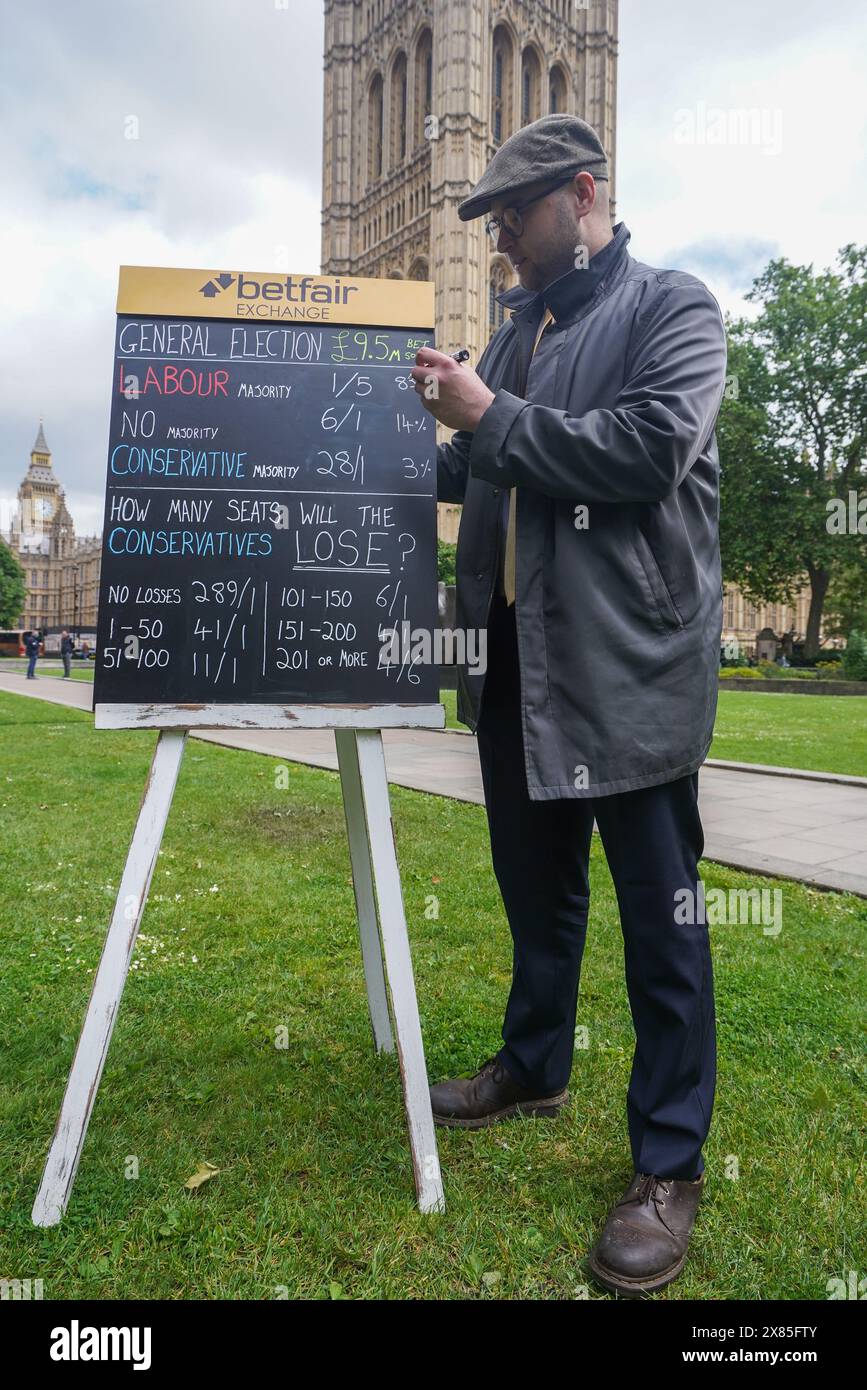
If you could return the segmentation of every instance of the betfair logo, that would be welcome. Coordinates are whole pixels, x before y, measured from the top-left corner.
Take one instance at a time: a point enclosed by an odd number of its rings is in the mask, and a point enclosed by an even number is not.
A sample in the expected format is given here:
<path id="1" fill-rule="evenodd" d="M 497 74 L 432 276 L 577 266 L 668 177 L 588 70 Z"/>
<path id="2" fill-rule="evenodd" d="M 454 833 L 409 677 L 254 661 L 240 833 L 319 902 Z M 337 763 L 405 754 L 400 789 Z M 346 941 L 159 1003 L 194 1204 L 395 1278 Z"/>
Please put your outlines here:
<path id="1" fill-rule="evenodd" d="M 235 275 L 222 273 L 206 282 L 197 292 L 211 300 L 236 283 L 236 300 L 241 301 L 285 301 L 302 304 L 346 305 L 350 294 L 359 292 L 359 286 L 342 285 L 339 279 L 323 280 L 310 276 L 299 277 L 288 275 L 281 279 L 261 281 L 243 273 Z"/>
<path id="2" fill-rule="evenodd" d="M 224 273 L 221 274 L 208 282 L 200 288 L 199 293 L 208 298 L 213 298 L 231 285 L 234 282 L 235 276 Z"/>

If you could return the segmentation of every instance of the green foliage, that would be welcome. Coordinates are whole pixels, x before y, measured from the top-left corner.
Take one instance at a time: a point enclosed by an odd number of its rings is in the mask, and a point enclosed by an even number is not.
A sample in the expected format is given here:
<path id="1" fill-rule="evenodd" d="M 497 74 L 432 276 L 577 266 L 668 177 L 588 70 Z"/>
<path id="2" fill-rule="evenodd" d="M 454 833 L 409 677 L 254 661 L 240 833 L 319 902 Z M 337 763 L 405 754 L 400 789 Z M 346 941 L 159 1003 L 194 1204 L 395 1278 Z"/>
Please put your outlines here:
<path id="1" fill-rule="evenodd" d="M 746 297 L 762 307 L 756 319 L 729 322 L 729 372 L 736 384 L 723 402 L 718 427 L 721 468 L 721 542 L 725 579 L 736 582 L 753 603 L 790 601 L 806 575 L 813 589 L 806 643 L 809 656 L 818 652 L 819 629 L 826 592 L 836 573 L 848 565 L 859 578 L 861 595 L 867 586 L 867 537 L 858 533 L 833 534 L 828 528 L 828 502 L 864 488 L 867 475 L 867 250 L 848 244 L 838 255 L 839 271 L 793 266 L 783 258 L 770 263 Z"/>
<path id="2" fill-rule="evenodd" d="M 438 539 L 438 580 L 448 585 L 454 585 L 456 581 L 456 571 L 455 567 L 456 557 L 456 544 Z"/>
<path id="3" fill-rule="evenodd" d="M 0 626 L 10 628 L 16 627 L 22 615 L 26 592 L 24 570 L 9 547 L 0 539 Z"/>
<path id="4" fill-rule="evenodd" d="M 717 427 L 721 469 L 720 535 L 724 580 L 738 583 L 749 600 L 753 603 L 790 601 L 800 584 L 801 573 L 792 569 L 788 529 L 781 523 L 789 500 L 785 468 L 774 439 L 771 405 L 773 389 L 765 354 L 754 336 L 754 326 L 745 321 L 728 322 L 728 375 L 736 394 L 724 400 Z"/>
<path id="5" fill-rule="evenodd" d="M 769 679 L 809 680 L 816 679 L 819 673 L 815 667 L 799 667 L 795 666 L 783 667 L 774 662 L 760 662 L 757 667 L 762 676 Z"/>
<path id="6" fill-rule="evenodd" d="M 867 579 L 862 564 L 857 561 L 850 563 L 843 562 L 835 568 L 827 594 L 825 629 L 827 635 L 848 638 L 854 628 L 867 633 Z"/>
<path id="7" fill-rule="evenodd" d="M 843 669 L 847 678 L 857 680 L 867 680 L 867 634 L 854 629 L 850 634 L 848 644 L 843 659 Z"/>
<path id="8" fill-rule="evenodd" d="M 720 679 L 738 678 L 801 681 L 809 681 L 819 679 L 833 679 L 847 676 L 842 659 L 817 663 L 813 667 L 793 666 L 783 667 L 774 662 L 760 662 L 754 667 L 721 667 L 719 674 Z"/>

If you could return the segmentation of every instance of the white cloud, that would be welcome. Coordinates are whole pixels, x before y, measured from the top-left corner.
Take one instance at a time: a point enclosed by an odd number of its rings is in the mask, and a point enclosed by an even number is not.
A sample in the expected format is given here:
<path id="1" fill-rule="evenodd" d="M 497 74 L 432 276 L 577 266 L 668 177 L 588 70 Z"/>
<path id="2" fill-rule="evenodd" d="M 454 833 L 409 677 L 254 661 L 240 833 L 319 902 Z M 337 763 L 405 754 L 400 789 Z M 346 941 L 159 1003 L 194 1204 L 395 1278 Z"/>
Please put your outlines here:
<path id="1" fill-rule="evenodd" d="M 685 247 L 703 248 L 695 263 L 680 266 L 704 277 L 724 307 L 744 313 L 743 293 L 758 270 L 752 253 L 756 246 L 799 263 L 832 264 L 841 245 L 863 239 L 867 223 L 867 103 L 860 55 L 867 41 L 867 9 L 848 2 L 831 11 L 797 0 L 761 8 L 735 0 L 723 7 L 700 7 L 678 0 L 651 6 L 625 0 L 622 6 L 618 159 L 618 215 L 631 228 L 631 253 L 654 264 L 669 265 L 673 254 Z M 740 263 L 745 274 L 740 287 L 731 277 L 731 268 Z M 759 136 L 755 144 L 731 140 L 742 133 Z M 759 112 L 758 122 L 741 121 L 737 113 Z M 712 272 L 714 249 L 720 253 L 717 275 Z M 695 143 L 682 139 L 693 128 Z"/>
<path id="2" fill-rule="evenodd" d="M 0 152 L 5 174 L 0 230 L 5 266 L 0 371 L 5 390 L 0 427 L 0 502 L 13 496 L 27 464 L 40 415 L 80 534 L 101 529 L 118 268 L 122 264 L 272 268 L 319 271 L 323 12 L 320 0 L 295 0 L 289 8 L 232 0 L 193 0 L 180 6 L 161 0 L 139 8 L 92 0 L 73 7 L 39 3 L 16 7 L 14 22 L 5 22 L 1 80 L 4 103 Z M 125 139 L 130 115 L 139 119 L 138 139 Z"/>

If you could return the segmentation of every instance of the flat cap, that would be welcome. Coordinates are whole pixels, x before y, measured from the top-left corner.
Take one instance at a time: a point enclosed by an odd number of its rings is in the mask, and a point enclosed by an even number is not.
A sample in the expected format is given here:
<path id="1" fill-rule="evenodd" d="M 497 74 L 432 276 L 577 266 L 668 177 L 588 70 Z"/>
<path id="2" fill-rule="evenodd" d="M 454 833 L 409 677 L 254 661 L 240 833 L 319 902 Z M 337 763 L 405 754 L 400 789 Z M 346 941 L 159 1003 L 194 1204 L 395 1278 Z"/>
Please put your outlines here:
<path id="1" fill-rule="evenodd" d="M 545 179 L 553 179 L 584 171 L 591 173 L 595 179 L 608 179 L 608 160 L 603 146 L 594 128 L 578 117 L 567 113 L 556 113 L 541 118 L 521 128 L 499 147 L 481 179 L 469 196 L 457 207 L 460 220 L 468 221 L 489 212 L 493 200 L 524 186 Z"/>

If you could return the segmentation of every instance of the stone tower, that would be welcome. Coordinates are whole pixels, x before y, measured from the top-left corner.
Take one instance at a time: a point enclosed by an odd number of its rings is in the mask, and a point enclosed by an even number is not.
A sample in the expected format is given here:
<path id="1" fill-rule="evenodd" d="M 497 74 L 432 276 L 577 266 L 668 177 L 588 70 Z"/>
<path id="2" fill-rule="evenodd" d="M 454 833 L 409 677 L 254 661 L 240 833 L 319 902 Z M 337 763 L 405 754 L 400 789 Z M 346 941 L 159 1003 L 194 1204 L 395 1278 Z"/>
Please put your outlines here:
<path id="1" fill-rule="evenodd" d="M 72 517 L 66 503 L 64 490 L 54 471 L 51 453 L 41 419 L 27 471 L 18 490 L 18 504 L 13 514 L 8 543 L 24 569 L 26 588 L 24 609 L 18 620 L 18 626 L 46 631 L 66 625 L 75 630 L 95 628 L 102 544 L 98 537 L 77 538 Z"/>
<path id="2" fill-rule="evenodd" d="M 37 436 L 30 454 L 30 464 L 18 491 L 18 508 L 12 524 L 12 541 L 16 548 L 44 554 L 50 554 L 52 534 L 56 531 L 63 547 L 72 531 L 72 520 L 67 510 L 63 489 L 53 471 L 51 453 L 45 437 L 43 424 L 40 420 Z"/>
<path id="3" fill-rule="evenodd" d="M 507 259 L 497 254 L 483 232 L 483 219 L 461 222 L 456 208 L 477 183 L 499 144 L 521 126 L 552 111 L 573 111 L 597 128 L 610 159 L 612 212 L 615 188 L 617 0 L 325 0 L 325 46 L 322 274 L 431 279 L 435 284 L 436 344 L 443 352 L 466 346 L 475 361 L 505 313 L 494 297 L 517 282 Z M 456 529 L 455 509 L 440 506 L 440 533 L 448 540 Z"/>

